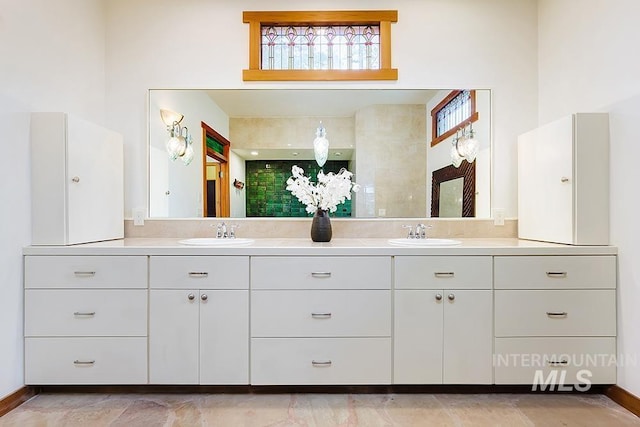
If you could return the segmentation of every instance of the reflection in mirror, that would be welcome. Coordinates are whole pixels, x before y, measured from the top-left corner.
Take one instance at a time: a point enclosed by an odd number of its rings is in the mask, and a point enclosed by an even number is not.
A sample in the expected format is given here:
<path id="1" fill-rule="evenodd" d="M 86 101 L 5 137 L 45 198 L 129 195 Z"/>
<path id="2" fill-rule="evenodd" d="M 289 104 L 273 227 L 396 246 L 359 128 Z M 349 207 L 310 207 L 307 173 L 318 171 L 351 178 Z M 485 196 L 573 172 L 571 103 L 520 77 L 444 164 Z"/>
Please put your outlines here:
<path id="1" fill-rule="evenodd" d="M 465 159 L 458 168 L 452 165 L 446 166 L 433 172 L 432 177 L 431 217 L 445 217 L 449 218 L 462 217 L 475 217 L 476 204 L 476 162 L 468 163 Z"/>
<path id="2" fill-rule="evenodd" d="M 432 216 L 432 172 L 451 164 L 451 147 L 455 134 L 442 136 L 434 143 L 432 111 L 452 94 L 452 90 L 338 89 L 334 90 L 258 89 L 177 90 L 149 90 L 149 218 L 189 218 L 211 216 L 249 217 L 254 216 L 308 216 L 291 199 L 285 188 L 292 164 L 307 165 L 306 173 L 315 179 L 313 143 L 319 123 L 326 129 L 329 151 L 325 172 L 331 167 L 345 167 L 354 173 L 354 180 L 362 187 L 340 216 L 362 218 L 382 217 L 403 218 L 422 218 Z M 474 165 L 476 187 L 474 213 L 476 217 L 490 217 L 490 90 L 475 90 L 475 117 L 472 128 L 480 145 Z M 168 109 L 184 116 L 181 126 L 187 126 L 193 137 L 194 159 L 190 165 L 170 160 L 165 148 L 169 135 L 161 119 L 160 109 Z M 228 153 L 218 150 L 228 143 Z M 246 183 L 243 187 L 233 186 L 234 182 Z"/>
<path id="3" fill-rule="evenodd" d="M 445 217 L 449 218 L 462 217 L 463 195 L 463 182 L 464 178 L 457 178 L 440 184 L 439 205 L 439 217 Z"/>

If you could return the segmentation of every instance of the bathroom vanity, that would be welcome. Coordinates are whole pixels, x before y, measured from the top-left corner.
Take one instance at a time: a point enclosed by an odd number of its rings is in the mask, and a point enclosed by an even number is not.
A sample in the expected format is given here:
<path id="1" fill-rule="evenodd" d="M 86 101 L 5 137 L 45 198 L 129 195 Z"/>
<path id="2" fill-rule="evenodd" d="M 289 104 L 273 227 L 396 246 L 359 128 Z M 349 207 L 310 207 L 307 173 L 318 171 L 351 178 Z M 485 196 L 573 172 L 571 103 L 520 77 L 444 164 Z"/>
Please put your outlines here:
<path id="1" fill-rule="evenodd" d="M 179 244 L 177 239 L 133 238 L 85 245 L 25 248 L 25 383 L 31 385 L 71 384 L 314 385 L 473 384 L 532 384 L 539 370 L 546 379 L 553 370 L 565 371 L 566 384 L 575 384 L 582 369 L 590 370 L 592 384 L 615 384 L 616 363 L 609 363 L 616 353 L 616 248 L 608 246 L 569 246 L 511 239 L 462 239 L 461 246 L 407 247 L 389 245 L 386 239 L 338 239 L 322 244 L 303 239 L 258 239 L 250 246 L 193 247 Z M 585 367 L 587 356 L 608 362 Z"/>

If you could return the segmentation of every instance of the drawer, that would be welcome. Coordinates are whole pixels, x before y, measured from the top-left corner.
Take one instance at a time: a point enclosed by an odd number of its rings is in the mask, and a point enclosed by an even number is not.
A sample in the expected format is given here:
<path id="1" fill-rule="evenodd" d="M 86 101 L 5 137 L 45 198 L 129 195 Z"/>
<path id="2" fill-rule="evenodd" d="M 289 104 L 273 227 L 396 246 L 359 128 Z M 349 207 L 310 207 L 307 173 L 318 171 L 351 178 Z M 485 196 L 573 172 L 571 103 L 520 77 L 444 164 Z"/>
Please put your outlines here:
<path id="1" fill-rule="evenodd" d="M 34 385 L 55 384 L 147 384 L 147 338 L 132 337 L 110 338 L 93 337 L 89 338 L 25 338 L 25 383 Z"/>
<path id="2" fill-rule="evenodd" d="M 25 294 L 25 336 L 147 336 L 147 290 L 141 290 L 135 289 L 123 290 L 100 289 L 82 290 L 58 289 L 54 290 L 38 289 L 26 289 Z"/>
<path id="3" fill-rule="evenodd" d="M 495 377 L 495 384 L 542 384 L 550 378 L 556 378 L 555 385 L 562 384 L 576 384 L 584 388 L 588 380 L 593 384 L 616 384 L 616 340 L 612 337 L 587 338 L 573 337 L 543 337 L 539 338 L 496 338 L 494 359 Z M 540 382 L 541 377 L 544 381 Z"/>
<path id="4" fill-rule="evenodd" d="M 249 257 L 245 256 L 151 256 L 150 261 L 150 287 L 154 288 L 193 289 L 249 289 Z"/>
<path id="5" fill-rule="evenodd" d="M 25 288 L 147 288 L 147 256 L 25 256 Z"/>
<path id="6" fill-rule="evenodd" d="M 391 338 L 253 338 L 251 353 L 251 385 L 313 385 L 322 384 L 327 385 L 354 384 L 391 384 Z"/>
<path id="7" fill-rule="evenodd" d="M 559 290 L 555 291 L 539 290 L 525 290 L 521 291 L 507 290 L 496 290 L 495 295 L 495 333 L 497 337 L 550 336 L 616 336 L 616 299 L 615 290 Z"/>
<path id="8" fill-rule="evenodd" d="M 391 290 L 257 290 L 252 292 L 251 301 L 252 337 L 318 337 L 391 336 Z"/>
<path id="9" fill-rule="evenodd" d="M 395 289 L 492 289 L 492 260 L 490 256 L 395 256 Z"/>
<path id="10" fill-rule="evenodd" d="M 616 256 L 506 256 L 494 258 L 495 289 L 564 289 L 591 288 L 612 289 L 616 287 Z"/>
<path id="11" fill-rule="evenodd" d="M 251 285 L 253 289 L 391 289 L 391 257 L 331 257 L 317 256 L 315 257 L 251 257 Z"/>

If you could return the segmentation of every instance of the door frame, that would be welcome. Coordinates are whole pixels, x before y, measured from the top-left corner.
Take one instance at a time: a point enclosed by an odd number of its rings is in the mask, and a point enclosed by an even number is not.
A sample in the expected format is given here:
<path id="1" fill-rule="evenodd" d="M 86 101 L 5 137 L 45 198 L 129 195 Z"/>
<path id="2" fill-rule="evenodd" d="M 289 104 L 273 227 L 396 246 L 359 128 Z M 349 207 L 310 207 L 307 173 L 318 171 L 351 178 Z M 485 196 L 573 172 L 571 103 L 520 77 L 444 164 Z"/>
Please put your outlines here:
<path id="1" fill-rule="evenodd" d="M 230 217 L 230 199 L 229 176 L 229 168 L 228 161 L 231 142 L 204 122 L 201 122 L 202 132 L 202 184 L 203 216 L 208 217 L 207 204 L 207 177 L 206 172 L 207 156 L 214 158 L 220 163 L 220 170 L 218 179 L 220 180 L 220 194 L 216 196 L 220 199 L 220 212 L 216 212 L 216 217 Z M 223 153 L 219 153 L 211 148 L 207 146 L 207 137 L 212 138 L 223 146 Z"/>

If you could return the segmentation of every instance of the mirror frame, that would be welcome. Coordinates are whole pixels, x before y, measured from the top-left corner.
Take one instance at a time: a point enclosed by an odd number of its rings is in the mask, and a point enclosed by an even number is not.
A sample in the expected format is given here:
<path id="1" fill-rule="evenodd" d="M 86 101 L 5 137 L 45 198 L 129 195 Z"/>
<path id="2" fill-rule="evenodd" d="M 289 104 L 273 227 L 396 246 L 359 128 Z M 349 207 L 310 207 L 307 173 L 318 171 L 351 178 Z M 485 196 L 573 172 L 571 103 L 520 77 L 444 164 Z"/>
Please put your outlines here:
<path id="1" fill-rule="evenodd" d="M 476 181 L 476 162 L 469 163 L 464 159 L 462 163 L 458 168 L 452 165 L 447 166 L 437 170 L 432 173 L 432 185 L 431 218 L 439 218 L 440 192 L 440 184 L 458 178 L 463 178 L 463 191 L 462 214 L 462 218 L 471 217 L 475 217 Z"/>

